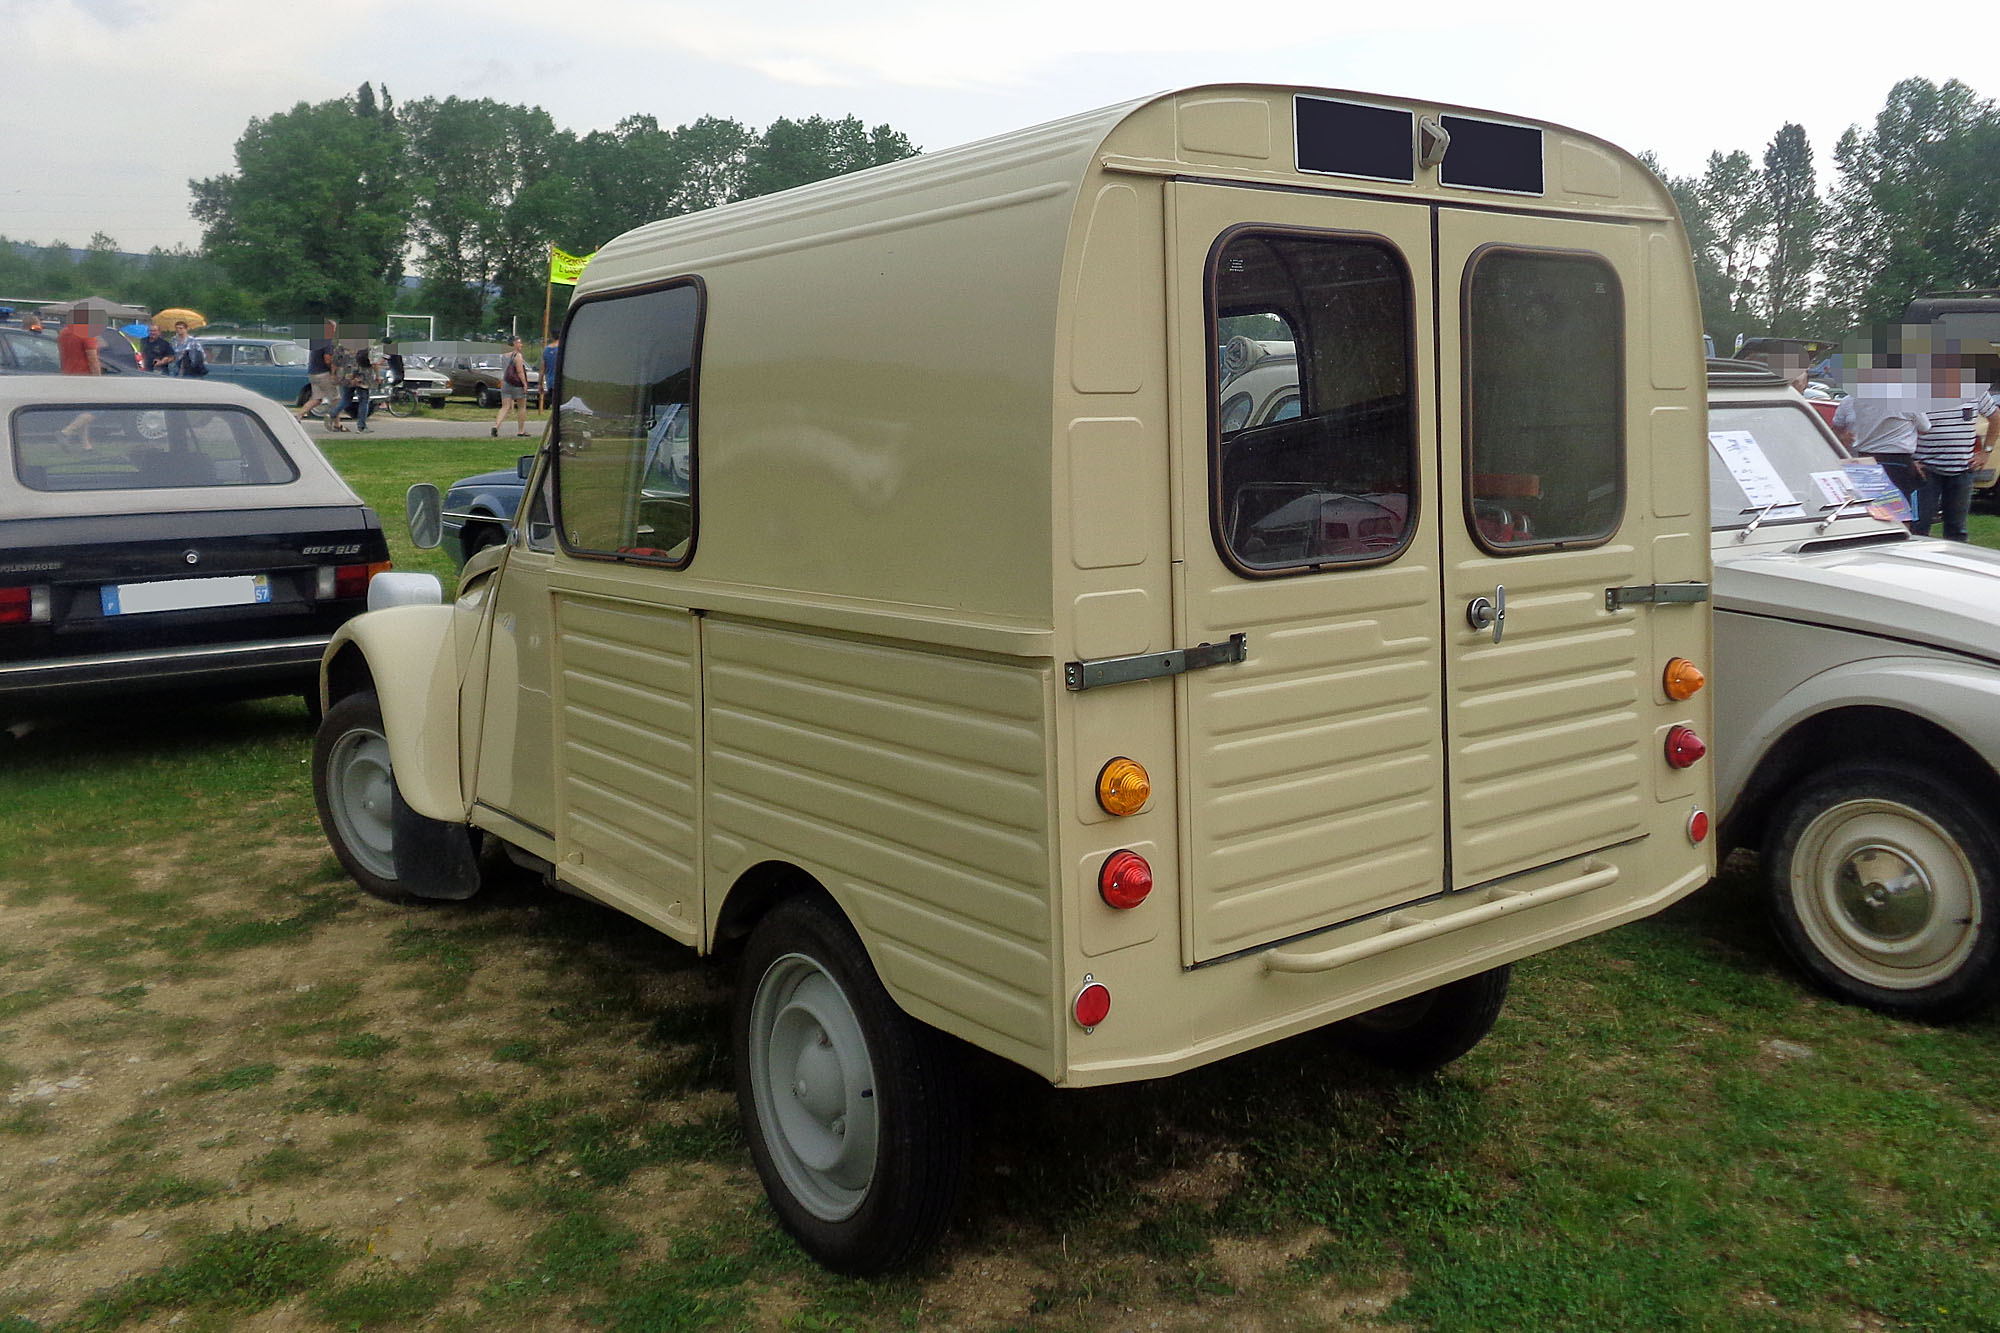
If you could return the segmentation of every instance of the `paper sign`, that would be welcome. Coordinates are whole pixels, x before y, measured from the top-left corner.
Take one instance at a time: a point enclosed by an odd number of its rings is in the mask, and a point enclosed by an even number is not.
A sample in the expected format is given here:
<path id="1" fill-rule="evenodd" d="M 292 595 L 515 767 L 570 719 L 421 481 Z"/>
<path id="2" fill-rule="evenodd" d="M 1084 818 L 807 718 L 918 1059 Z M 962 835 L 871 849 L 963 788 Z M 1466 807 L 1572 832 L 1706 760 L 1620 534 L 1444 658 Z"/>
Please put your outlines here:
<path id="1" fill-rule="evenodd" d="M 1709 433 L 1710 444 L 1741 489 L 1747 502 L 1746 511 L 1753 514 L 1770 506 L 1767 518 L 1801 517 L 1803 511 L 1797 498 L 1771 463 L 1752 434 L 1741 430 Z"/>
<path id="2" fill-rule="evenodd" d="M 1853 486 L 1849 485 L 1846 472 L 1816 472 L 1812 474 L 1813 484 L 1819 488 L 1819 495 L 1822 508 L 1831 509 L 1860 497 Z"/>

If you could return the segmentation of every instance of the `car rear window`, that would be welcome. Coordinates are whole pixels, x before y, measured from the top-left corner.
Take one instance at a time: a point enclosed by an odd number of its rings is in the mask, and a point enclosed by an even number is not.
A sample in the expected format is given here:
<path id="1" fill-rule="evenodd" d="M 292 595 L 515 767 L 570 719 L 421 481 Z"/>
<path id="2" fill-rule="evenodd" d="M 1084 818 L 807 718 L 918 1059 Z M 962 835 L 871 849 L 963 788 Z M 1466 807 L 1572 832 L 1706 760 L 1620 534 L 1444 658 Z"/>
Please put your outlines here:
<path id="1" fill-rule="evenodd" d="M 17 410 L 12 420 L 11 443 L 15 475 L 27 489 L 49 492 L 110 491 L 190 487 L 277 485 L 296 480 L 299 471 L 262 421 L 251 412 L 233 406 L 34 406 Z"/>

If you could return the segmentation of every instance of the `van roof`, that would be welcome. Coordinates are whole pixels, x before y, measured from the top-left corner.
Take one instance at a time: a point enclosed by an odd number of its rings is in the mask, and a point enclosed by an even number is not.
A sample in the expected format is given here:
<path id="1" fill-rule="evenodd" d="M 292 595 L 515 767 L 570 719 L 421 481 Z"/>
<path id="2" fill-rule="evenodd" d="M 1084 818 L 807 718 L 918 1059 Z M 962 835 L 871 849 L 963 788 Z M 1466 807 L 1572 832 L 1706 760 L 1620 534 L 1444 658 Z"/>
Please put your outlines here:
<path id="1" fill-rule="evenodd" d="M 1403 198 L 1427 195 L 1440 203 L 1502 205 L 1516 210 L 1653 220 L 1675 216 L 1675 206 L 1657 176 L 1630 154 L 1603 141 L 1558 125 L 1448 104 L 1326 89 L 1276 85 L 1208 85 L 1156 94 L 986 140 L 639 227 L 604 245 L 584 273 L 576 295 L 687 273 L 699 264 L 737 262 L 843 235 L 911 226 L 961 210 L 1004 207 L 1059 195 L 1075 198 L 1096 173 L 1270 184 Z M 1300 99 L 1405 116 L 1412 131 L 1410 180 L 1396 181 L 1300 168 L 1295 123 Z M 1540 137 L 1543 188 L 1538 192 L 1482 189 L 1441 183 L 1436 170 L 1416 165 L 1418 124 L 1461 117 L 1460 125 Z"/>

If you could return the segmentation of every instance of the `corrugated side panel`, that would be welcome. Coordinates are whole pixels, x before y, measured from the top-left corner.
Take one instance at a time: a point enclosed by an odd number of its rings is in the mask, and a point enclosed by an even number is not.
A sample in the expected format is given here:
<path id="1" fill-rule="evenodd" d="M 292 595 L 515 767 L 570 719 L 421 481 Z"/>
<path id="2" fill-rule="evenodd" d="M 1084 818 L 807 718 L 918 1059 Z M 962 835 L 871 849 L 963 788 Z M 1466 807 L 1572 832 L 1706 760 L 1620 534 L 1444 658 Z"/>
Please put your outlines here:
<path id="1" fill-rule="evenodd" d="M 1201 960 L 1324 927 L 1437 891 L 1442 887 L 1443 777 L 1438 719 L 1439 669 L 1435 567 L 1412 556 L 1395 567 L 1312 578 L 1233 583 L 1201 599 L 1215 617 L 1195 638 L 1248 630 L 1251 656 L 1245 664 L 1188 672 L 1188 774 L 1195 959 Z"/>
<path id="2" fill-rule="evenodd" d="M 564 874 L 589 887 L 608 887 L 643 898 L 667 916 L 695 924 L 696 662 L 696 637 L 689 612 L 565 594 L 556 601 L 557 641 L 560 658 L 562 814 L 559 842 Z"/>
<path id="3" fill-rule="evenodd" d="M 917 1016 L 1037 1070 L 1053 1069 L 1054 904 L 1049 843 L 1049 675 L 1045 668 L 1011 667 L 918 651 L 721 622 L 705 620 L 707 826 L 712 910 L 741 872 L 767 859 L 797 864 L 817 876 L 851 913 L 888 988 Z"/>
<path id="4" fill-rule="evenodd" d="M 1638 616 L 1605 614 L 1602 589 L 1636 581 L 1630 549 L 1613 546 L 1589 554 L 1591 569 L 1571 569 L 1569 585 L 1533 589 L 1509 582 L 1506 630 L 1502 643 L 1463 653 L 1455 664 L 1452 725 L 1454 884 L 1465 887 L 1639 836 L 1647 831 L 1649 769 L 1644 751 L 1653 730 L 1650 682 L 1642 677 L 1646 646 Z"/>

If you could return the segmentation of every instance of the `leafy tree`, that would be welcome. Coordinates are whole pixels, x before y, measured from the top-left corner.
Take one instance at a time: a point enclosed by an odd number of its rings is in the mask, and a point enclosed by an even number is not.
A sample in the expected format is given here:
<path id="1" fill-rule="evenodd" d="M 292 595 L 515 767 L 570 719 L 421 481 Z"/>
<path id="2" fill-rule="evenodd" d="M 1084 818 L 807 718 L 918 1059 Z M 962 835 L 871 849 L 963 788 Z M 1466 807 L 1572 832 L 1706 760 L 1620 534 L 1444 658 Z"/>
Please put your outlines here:
<path id="1" fill-rule="evenodd" d="M 735 198 L 751 198 L 910 157 L 920 151 L 903 134 L 884 124 L 869 130 L 853 115 L 834 122 L 816 115 L 799 122 L 780 117 L 769 126 L 749 152 L 742 186 Z"/>
<path id="2" fill-rule="evenodd" d="M 1762 297 L 1766 326 L 1775 335 L 1798 335 L 1810 332 L 1805 326 L 1813 276 L 1818 264 L 1817 242 L 1822 223 L 1811 150 L 1804 128 L 1794 122 L 1783 125 L 1766 148 L 1760 180 L 1770 227 Z"/>
<path id="3" fill-rule="evenodd" d="M 1718 248 L 1715 223 L 1701 190 L 1699 177 L 1668 177 L 1655 155 L 1649 151 L 1640 154 L 1641 161 L 1664 181 L 1679 210 L 1690 245 L 1692 263 L 1705 331 L 1724 347 L 1733 287 L 1717 259 Z"/>
<path id="4" fill-rule="evenodd" d="M 1896 83 L 1870 130 L 1851 127 L 1838 139 L 1827 271 L 1838 311 L 1852 325 L 1892 321 L 1911 297 L 1924 290 L 1989 285 L 2000 268 L 2000 206 L 1992 189 L 1992 164 L 2000 158 L 2000 117 L 1992 103 L 1955 79 L 1939 86 L 1919 77 Z"/>
<path id="5" fill-rule="evenodd" d="M 240 286 L 256 292 L 269 313 L 310 320 L 364 316 L 386 309 L 400 265 L 408 228 L 409 191 L 404 174 L 404 138 L 385 89 L 379 104 L 366 84 L 353 96 L 310 105 L 304 103 L 268 119 L 253 119 L 236 146 L 236 173 L 191 182 L 193 216 L 204 226 L 204 248 Z"/>

